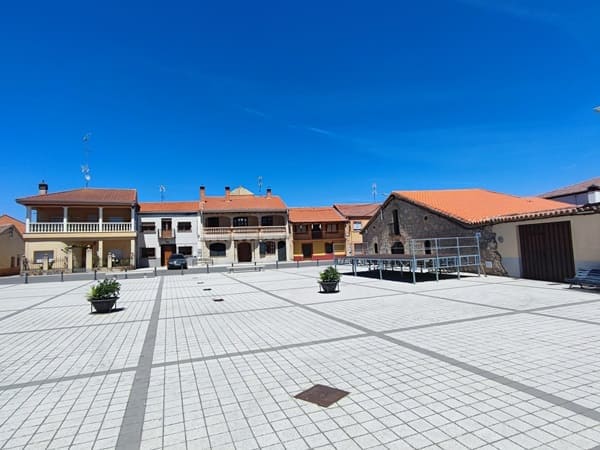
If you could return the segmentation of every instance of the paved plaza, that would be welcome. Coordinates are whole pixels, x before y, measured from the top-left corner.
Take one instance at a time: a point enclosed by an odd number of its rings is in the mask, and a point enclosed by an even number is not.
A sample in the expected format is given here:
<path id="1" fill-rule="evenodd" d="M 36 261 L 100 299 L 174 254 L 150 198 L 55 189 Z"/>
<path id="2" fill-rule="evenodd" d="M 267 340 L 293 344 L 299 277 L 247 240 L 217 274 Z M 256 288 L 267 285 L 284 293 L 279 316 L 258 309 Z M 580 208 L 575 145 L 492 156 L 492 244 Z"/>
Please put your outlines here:
<path id="1" fill-rule="evenodd" d="M 600 443 L 600 290 L 568 289 L 567 285 L 507 278 L 469 276 L 415 284 L 367 277 L 343 276 L 339 294 L 320 294 L 317 286 L 318 267 L 239 273 L 183 274 L 123 280 L 118 312 L 92 315 L 85 294 L 93 281 L 49 282 L 0 286 L 0 446 L 4 448 L 265 448 L 444 448 L 536 448 L 551 449 L 592 448 Z M 318 383 L 350 392 L 327 409 L 293 397 Z"/>

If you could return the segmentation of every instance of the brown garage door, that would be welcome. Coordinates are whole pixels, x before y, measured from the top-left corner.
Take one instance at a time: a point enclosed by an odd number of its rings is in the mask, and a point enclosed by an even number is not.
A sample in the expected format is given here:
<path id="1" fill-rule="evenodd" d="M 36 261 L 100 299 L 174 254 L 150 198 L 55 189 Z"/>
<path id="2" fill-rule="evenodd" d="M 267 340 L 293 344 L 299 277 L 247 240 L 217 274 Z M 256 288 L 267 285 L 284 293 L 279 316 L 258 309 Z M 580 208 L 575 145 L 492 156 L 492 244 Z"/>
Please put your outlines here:
<path id="1" fill-rule="evenodd" d="M 522 276 L 525 278 L 548 281 L 557 281 L 562 282 L 565 278 L 572 277 L 575 273 L 570 221 L 519 226 L 519 233 L 521 256 Z"/>

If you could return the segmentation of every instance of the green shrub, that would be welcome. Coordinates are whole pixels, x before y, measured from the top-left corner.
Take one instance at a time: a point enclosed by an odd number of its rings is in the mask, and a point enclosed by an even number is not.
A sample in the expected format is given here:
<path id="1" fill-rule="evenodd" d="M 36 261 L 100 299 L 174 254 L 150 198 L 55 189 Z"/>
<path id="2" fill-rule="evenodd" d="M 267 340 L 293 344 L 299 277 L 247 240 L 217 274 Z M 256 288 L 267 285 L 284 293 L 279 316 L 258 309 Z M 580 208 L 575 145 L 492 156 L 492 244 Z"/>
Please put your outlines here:
<path id="1" fill-rule="evenodd" d="M 323 282 L 336 282 L 340 281 L 341 275 L 334 266 L 330 266 L 322 272 L 320 274 L 320 280 Z"/>
<path id="2" fill-rule="evenodd" d="M 107 278 L 92 286 L 89 291 L 87 295 L 88 300 L 101 299 L 107 299 L 118 298 L 120 291 L 120 283 L 115 279 L 109 279 Z"/>

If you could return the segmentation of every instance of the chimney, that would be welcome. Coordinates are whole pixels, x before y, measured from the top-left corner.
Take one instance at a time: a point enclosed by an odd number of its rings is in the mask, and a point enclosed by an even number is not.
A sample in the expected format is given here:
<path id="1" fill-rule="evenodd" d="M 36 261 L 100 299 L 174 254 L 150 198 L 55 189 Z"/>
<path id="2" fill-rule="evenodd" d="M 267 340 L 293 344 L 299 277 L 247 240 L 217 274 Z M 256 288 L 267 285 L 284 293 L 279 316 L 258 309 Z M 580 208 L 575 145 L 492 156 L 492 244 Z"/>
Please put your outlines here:
<path id="1" fill-rule="evenodd" d="M 203 201 L 205 200 L 205 186 L 200 186 L 200 191 L 199 189 L 200 195 L 200 200 Z"/>
<path id="2" fill-rule="evenodd" d="M 230 200 L 230 188 L 231 187 L 227 186 L 225 188 L 225 200 L 228 201 Z"/>
<path id="3" fill-rule="evenodd" d="M 271 188 L 267 188 L 266 191 L 266 196 L 267 198 L 271 198 L 272 194 L 272 190 Z"/>
<path id="4" fill-rule="evenodd" d="M 46 195 L 48 192 L 48 185 L 43 179 L 42 182 L 38 184 L 39 195 Z"/>

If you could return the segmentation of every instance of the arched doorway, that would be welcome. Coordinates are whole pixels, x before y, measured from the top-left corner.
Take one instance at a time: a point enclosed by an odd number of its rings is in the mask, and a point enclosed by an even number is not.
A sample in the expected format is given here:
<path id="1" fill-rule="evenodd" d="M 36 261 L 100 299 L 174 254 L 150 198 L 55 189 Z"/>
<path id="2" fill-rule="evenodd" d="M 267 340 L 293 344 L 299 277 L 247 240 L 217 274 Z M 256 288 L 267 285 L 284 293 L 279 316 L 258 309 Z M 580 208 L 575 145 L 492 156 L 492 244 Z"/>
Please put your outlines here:
<path id="1" fill-rule="evenodd" d="M 252 257 L 251 244 L 247 242 L 240 242 L 237 246 L 237 250 L 238 262 L 250 262 L 252 261 Z"/>

